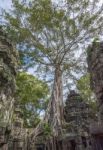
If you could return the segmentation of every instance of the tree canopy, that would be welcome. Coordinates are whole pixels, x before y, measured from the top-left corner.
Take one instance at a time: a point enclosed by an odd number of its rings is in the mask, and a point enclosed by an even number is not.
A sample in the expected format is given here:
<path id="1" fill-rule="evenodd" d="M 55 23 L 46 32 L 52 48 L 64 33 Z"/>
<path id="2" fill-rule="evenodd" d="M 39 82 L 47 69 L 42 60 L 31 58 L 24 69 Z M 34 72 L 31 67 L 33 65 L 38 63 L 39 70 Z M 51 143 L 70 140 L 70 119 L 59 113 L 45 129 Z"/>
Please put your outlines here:
<path id="1" fill-rule="evenodd" d="M 97 33 L 100 33 L 102 29 L 102 18 L 101 14 L 103 9 L 102 6 L 98 6 L 98 2 L 94 0 L 93 1 L 83 0 L 84 1 L 76 0 L 78 1 L 73 0 L 65 1 L 62 7 L 54 3 L 50 0 L 34 0 L 29 2 L 23 1 L 13 0 L 13 7 L 11 11 L 5 13 L 6 25 L 6 30 L 10 36 L 17 44 L 20 51 L 20 55 L 23 61 L 22 62 L 27 66 L 32 66 L 35 64 L 39 66 L 38 69 L 42 69 L 44 72 L 48 72 L 51 74 L 55 68 L 59 65 L 61 65 L 61 69 L 68 73 L 70 78 L 73 71 L 78 69 L 78 65 L 82 67 L 81 59 L 83 58 L 79 56 L 79 51 L 82 46 L 88 43 L 89 40 L 97 36 Z M 76 50 L 78 54 L 75 59 L 75 54 Z M 42 64 L 42 68 L 38 65 Z"/>
<path id="2" fill-rule="evenodd" d="M 47 84 L 33 76 L 25 72 L 19 72 L 16 79 L 17 88 L 16 95 L 16 99 L 21 107 L 22 113 L 23 113 L 24 125 L 27 127 L 35 127 L 41 119 L 40 116 L 42 112 L 42 115 L 47 107 L 48 100 L 49 94 L 49 90 Z"/>

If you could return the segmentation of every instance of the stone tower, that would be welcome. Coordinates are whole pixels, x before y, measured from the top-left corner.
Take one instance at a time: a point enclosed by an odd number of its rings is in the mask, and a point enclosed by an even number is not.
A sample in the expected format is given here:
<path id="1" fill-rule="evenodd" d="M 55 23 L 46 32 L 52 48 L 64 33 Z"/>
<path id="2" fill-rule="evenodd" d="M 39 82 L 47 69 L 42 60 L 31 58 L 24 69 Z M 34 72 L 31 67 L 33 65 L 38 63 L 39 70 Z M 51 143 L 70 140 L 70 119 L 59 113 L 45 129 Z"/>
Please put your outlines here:
<path id="1" fill-rule="evenodd" d="M 17 69 L 18 55 L 15 49 L 4 33 L 0 27 L 0 145 L 2 148 L 0 149 L 3 149 L 3 146 L 4 148 L 7 142 L 7 139 L 9 132 L 8 128 L 10 127 L 12 119 L 13 107 L 14 100 L 15 86 L 15 78 Z M 5 147 L 4 149 L 6 149 Z"/>
<path id="2" fill-rule="evenodd" d="M 90 150 L 90 140 L 89 129 L 90 119 L 88 119 L 92 116 L 90 116 L 91 110 L 89 106 L 86 102 L 84 102 L 80 95 L 74 91 L 71 91 L 67 98 L 66 103 L 66 105 L 64 109 L 65 116 L 65 120 L 67 123 L 66 134 L 63 136 L 65 136 L 64 140 L 64 144 L 62 145 L 68 146 L 63 149 L 67 150 L 69 149 L 72 150 Z"/>

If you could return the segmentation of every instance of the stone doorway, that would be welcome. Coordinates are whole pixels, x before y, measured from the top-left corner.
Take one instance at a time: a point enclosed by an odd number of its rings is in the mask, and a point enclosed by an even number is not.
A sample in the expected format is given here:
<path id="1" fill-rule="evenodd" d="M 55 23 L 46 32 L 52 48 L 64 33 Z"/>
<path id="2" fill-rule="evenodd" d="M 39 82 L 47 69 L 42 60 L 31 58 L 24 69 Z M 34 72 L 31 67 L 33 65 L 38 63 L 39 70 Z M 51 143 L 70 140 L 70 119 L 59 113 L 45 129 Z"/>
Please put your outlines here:
<path id="1" fill-rule="evenodd" d="M 103 135 L 95 135 L 94 137 L 93 135 L 93 140 L 92 144 L 93 150 L 103 150 Z"/>
<path id="2" fill-rule="evenodd" d="M 70 150 L 76 150 L 76 144 L 75 140 L 70 140 Z"/>
<path id="3" fill-rule="evenodd" d="M 63 141 L 63 149 L 61 150 L 76 150 L 77 147 L 76 142 L 74 139 L 69 140 L 71 139 L 65 139 L 67 140 Z"/>
<path id="4" fill-rule="evenodd" d="M 36 146 L 36 150 L 45 150 L 45 145 L 43 144 L 37 144 Z"/>

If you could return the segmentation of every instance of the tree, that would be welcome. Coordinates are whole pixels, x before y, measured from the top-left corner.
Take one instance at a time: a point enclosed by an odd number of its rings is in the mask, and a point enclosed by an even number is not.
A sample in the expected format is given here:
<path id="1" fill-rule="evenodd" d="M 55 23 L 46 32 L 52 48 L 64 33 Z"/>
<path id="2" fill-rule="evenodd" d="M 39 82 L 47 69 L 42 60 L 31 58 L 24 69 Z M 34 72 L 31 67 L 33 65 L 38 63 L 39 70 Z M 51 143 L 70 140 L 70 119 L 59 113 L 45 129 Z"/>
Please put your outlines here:
<path id="1" fill-rule="evenodd" d="M 17 89 L 15 97 L 18 102 L 18 103 L 21 107 L 22 113 L 23 113 L 24 125 L 27 127 L 35 127 L 39 122 L 41 118 L 40 117 L 41 113 L 43 114 L 47 106 L 48 100 L 49 90 L 47 84 L 42 81 L 37 79 L 37 78 L 32 75 L 28 74 L 25 72 L 19 72 L 16 79 Z"/>
<path id="2" fill-rule="evenodd" d="M 63 97 L 62 80 L 66 77 L 64 76 L 68 74 L 70 78 L 74 72 L 78 70 L 79 66 L 82 66 L 81 60 L 82 58 L 81 56 L 75 57 L 75 52 L 79 49 L 86 43 L 94 37 L 101 32 L 102 26 L 102 18 L 101 14 L 103 9 L 103 7 L 98 5 L 97 1 L 93 0 L 92 1 L 86 0 L 80 1 L 82 0 L 69 0 L 64 2 L 64 7 L 58 6 L 50 0 L 34 0 L 29 3 L 27 1 L 23 1 L 13 0 L 13 8 L 11 12 L 5 13 L 6 23 L 6 30 L 10 36 L 15 41 L 18 46 L 21 55 L 26 66 L 36 64 L 39 68 L 48 73 L 54 75 L 54 81 L 51 100 L 49 106 L 50 109 L 48 113 L 52 119 L 48 119 L 53 123 L 53 127 L 56 135 L 58 132 L 57 128 L 62 126 L 63 114 Z"/>
<path id="3" fill-rule="evenodd" d="M 93 111 L 94 114 L 97 114 L 97 109 L 96 98 L 92 90 L 91 91 L 90 82 L 90 76 L 88 72 L 87 74 L 83 75 L 77 82 L 77 89 L 81 96 L 84 101 L 88 103 Z"/>
<path id="4" fill-rule="evenodd" d="M 84 100 L 85 100 L 89 102 L 94 100 L 93 92 L 92 91 L 90 87 L 90 75 L 88 74 L 84 75 L 77 81 L 77 88 L 79 91 Z"/>

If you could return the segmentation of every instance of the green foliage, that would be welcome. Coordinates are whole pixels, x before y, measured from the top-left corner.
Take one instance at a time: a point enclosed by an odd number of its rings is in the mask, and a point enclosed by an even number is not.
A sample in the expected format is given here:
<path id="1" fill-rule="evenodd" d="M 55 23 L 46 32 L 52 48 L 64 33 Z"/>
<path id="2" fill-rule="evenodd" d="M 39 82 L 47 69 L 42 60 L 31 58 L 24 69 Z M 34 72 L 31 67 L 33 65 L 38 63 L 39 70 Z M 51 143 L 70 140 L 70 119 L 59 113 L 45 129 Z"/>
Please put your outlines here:
<path id="1" fill-rule="evenodd" d="M 44 136 L 49 137 L 50 137 L 52 132 L 51 127 L 48 123 L 44 123 L 43 126 L 43 128 Z"/>
<path id="2" fill-rule="evenodd" d="M 84 100 L 85 98 L 87 101 L 91 101 L 92 94 L 93 94 L 91 89 L 90 86 L 90 76 L 91 75 L 87 74 L 83 76 L 77 81 L 77 88 L 82 96 Z"/>
<path id="3" fill-rule="evenodd" d="M 25 126 L 32 127 L 37 125 L 40 120 L 40 112 L 44 111 L 45 110 L 47 106 L 49 90 L 47 84 L 46 84 L 42 81 L 37 79 L 37 78 L 32 75 L 28 74 L 25 72 L 19 72 L 16 79 L 17 88 L 16 97 L 18 101 L 18 102 L 21 106 L 21 108 L 23 112 L 23 117 Z"/>
<path id="4" fill-rule="evenodd" d="M 83 76 L 77 81 L 77 88 L 83 100 L 90 104 L 90 106 L 93 110 L 95 114 L 97 110 L 97 108 L 96 99 L 94 94 L 92 90 L 91 91 L 90 82 L 90 76 L 91 75 L 87 74 Z"/>
<path id="5" fill-rule="evenodd" d="M 17 87 L 18 87 L 17 90 L 17 95 L 22 99 L 20 100 L 24 103 L 29 102 L 37 103 L 38 101 L 38 104 L 40 99 L 45 99 L 48 93 L 48 89 L 47 84 L 46 84 L 42 81 L 38 79 L 32 75 L 28 74 L 25 72 L 19 72 L 17 76 L 17 81 L 16 79 Z"/>

